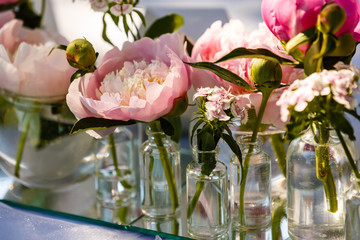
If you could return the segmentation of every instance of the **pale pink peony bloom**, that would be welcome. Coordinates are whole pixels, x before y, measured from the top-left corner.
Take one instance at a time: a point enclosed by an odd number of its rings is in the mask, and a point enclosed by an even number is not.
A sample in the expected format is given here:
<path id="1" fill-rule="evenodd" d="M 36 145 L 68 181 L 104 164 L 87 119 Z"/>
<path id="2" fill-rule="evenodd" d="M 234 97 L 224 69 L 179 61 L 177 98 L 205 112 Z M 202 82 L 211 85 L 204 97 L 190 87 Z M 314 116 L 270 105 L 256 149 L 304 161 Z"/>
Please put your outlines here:
<path id="1" fill-rule="evenodd" d="M 269 30 L 264 23 L 260 23 L 258 29 L 252 32 L 247 33 L 241 21 L 234 19 L 222 26 L 221 21 L 214 22 L 195 43 L 192 53 L 192 57 L 193 61 L 205 61 L 214 62 L 230 52 L 232 50 L 239 47 L 252 48 L 265 48 L 285 58 L 292 59 L 290 56 L 282 54 L 284 51 L 280 42 Z M 252 93 L 226 81 L 220 78 L 211 72 L 193 68 L 190 74 L 194 88 L 221 86 L 227 89 L 231 88 L 231 92 L 236 95 L 240 94 L 247 98 L 255 109 L 259 111 L 262 96 L 261 93 Z M 275 104 L 285 87 L 274 91 L 268 102 L 263 118 L 262 123 L 266 124 L 270 124 L 280 129 L 284 129 L 285 125 L 280 119 L 280 108 Z M 233 72 L 241 77 L 252 86 L 251 77 L 251 68 L 253 59 L 247 58 L 240 58 L 217 64 Z M 302 69 L 296 69 L 288 65 L 282 65 L 283 74 L 282 81 L 283 84 L 290 84 L 296 79 L 303 78 L 304 73 Z"/>
<path id="2" fill-rule="evenodd" d="M 281 117 L 282 121 L 287 122 L 289 115 L 289 107 L 294 105 L 294 111 L 301 112 L 305 110 L 309 103 L 319 96 L 327 96 L 330 94 L 335 101 L 348 109 L 354 109 L 357 104 L 357 100 L 353 95 L 354 91 L 358 91 L 358 86 L 357 82 L 359 71 L 352 71 L 356 67 L 353 66 L 342 69 L 334 70 L 324 70 L 321 72 L 315 72 L 303 80 L 297 80 L 286 90 L 285 90 L 276 104 L 281 107 Z M 340 68 L 343 64 L 336 65 Z"/>
<path id="3" fill-rule="evenodd" d="M 336 34 L 338 36 L 344 33 L 352 33 L 356 41 L 360 40 L 359 29 L 355 27 L 359 24 L 360 12 L 360 5 L 358 0 L 262 0 L 261 10 L 262 16 L 264 21 L 274 35 L 283 41 L 287 41 L 301 32 L 315 26 L 317 21 L 317 17 L 324 4 L 328 2 L 336 3 L 342 6 L 346 13 L 346 20 L 344 24 Z"/>
<path id="4" fill-rule="evenodd" d="M 35 97 L 65 96 L 69 87 L 71 75 L 74 73 L 74 69 L 68 65 L 66 60 L 65 51 L 59 50 L 55 50 L 49 55 L 50 50 L 57 44 L 67 44 L 67 41 L 59 35 L 41 30 L 37 29 L 33 31 L 22 26 L 22 21 L 14 19 L 4 25 L 0 30 L 0 73 L 2 77 L 0 79 L 0 87 L 19 94 Z"/>
<path id="5" fill-rule="evenodd" d="M 95 72 L 84 76 L 73 81 L 70 87 L 67 97 L 67 102 L 70 109 L 78 119 L 89 117 L 94 117 L 126 121 L 131 120 L 135 120 L 149 122 L 156 120 L 170 113 L 174 107 L 174 100 L 184 98 L 190 86 L 187 70 L 182 60 L 184 59 L 183 37 L 178 34 L 165 34 L 155 40 L 148 38 L 143 38 L 133 43 L 126 41 L 121 51 L 116 47 L 106 53 Z"/>

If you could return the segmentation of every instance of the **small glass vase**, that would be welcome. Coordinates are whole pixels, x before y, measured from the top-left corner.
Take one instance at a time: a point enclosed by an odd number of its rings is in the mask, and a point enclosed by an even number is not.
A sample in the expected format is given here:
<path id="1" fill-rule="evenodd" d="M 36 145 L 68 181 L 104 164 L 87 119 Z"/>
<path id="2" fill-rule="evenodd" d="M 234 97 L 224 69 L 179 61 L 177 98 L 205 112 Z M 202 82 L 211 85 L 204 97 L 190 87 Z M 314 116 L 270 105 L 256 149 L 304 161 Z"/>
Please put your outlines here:
<path id="1" fill-rule="evenodd" d="M 170 217 L 175 217 L 178 215 L 180 208 L 181 184 L 180 148 L 178 144 L 171 140 L 161 129 L 159 122 L 154 122 L 149 125 L 146 131 L 148 138 L 142 145 L 140 151 L 140 189 L 141 209 L 143 214 L 149 217 L 155 217 L 159 218 Z"/>
<path id="2" fill-rule="evenodd" d="M 134 143 L 132 134 L 126 127 L 117 127 L 114 132 L 105 138 L 98 141 L 96 154 L 95 173 L 95 186 L 97 198 L 97 203 L 98 215 L 102 220 L 119 223 L 128 223 L 127 220 L 131 219 L 129 216 L 129 210 L 136 208 L 136 174 L 134 156 Z"/>
<path id="3" fill-rule="evenodd" d="M 70 132 L 76 119 L 66 105 L 65 96 L 43 97 L 31 97 L 20 95 L 0 88 L 0 165 L 6 173 L 22 184 L 30 188 L 53 189 L 60 189 L 85 180 L 92 175 L 94 170 L 93 153 L 94 139 L 83 131 L 70 136 Z"/>
<path id="4" fill-rule="evenodd" d="M 328 140 L 322 144 L 315 143 L 313 131 L 309 128 L 302 136 L 292 141 L 289 146 L 287 154 L 287 207 L 288 229 L 291 239 L 320 239 L 335 240 L 344 239 L 344 220 L 343 197 L 345 192 L 350 186 L 350 176 L 352 171 L 345 153 L 334 130 L 326 130 L 326 135 L 328 135 Z M 329 190 L 325 191 L 325 187 L 324 182 L 319 179 L 317 175 L 317 155 L 318 155 L 318 161 L 325 158 L 328 160 L 329 169 L 333 179 L 329 185 L 328 189 L 333 189 L 333 194 L 327 194 L 332 197 L 332 201 L 325 196 Z M 348 141 L 347 145 L 352 153 L 354 159 L 357 159 L 357 153 L 352 150 L 356 150 L 353 143 Z M 333 207 L 338 207 L 337 211 L 330 212 L 330 201 L 334 202 L 335 199 L 335 203 Z"/>
<path id="5" fill-rule="evenodd" d="M 190 236 L 199 239 L 203 239 L 214 238 L 219 239 L 228 232 L 228 179 L 227 166 L 218 159 L 219 149 L 211 151 L 199 151 L 195 146 L 193 149 L 193 161 L 186 167 L 187 205 L 187 229 Z M 216 161 L 215 167 L 209 176 L 202 174 L 202 159 Z"/>
<path id="6" fill-rule="evenodd" d="M 237 157 L 233 156 L 230 163 L 230 193 L 232 224 L 232 228 L 255 229 L 267 228 L 271 222 L 271 159 L 265 152 L 261 150 L 262 141 L 259 136 L 255 142 L 252 142 L 250 136 L 243 136 L 238 139 L 243 157 L 243 171 L 242 173 L 240 163 Z M 241 182 L 242 174 L 244 178 Z"/>
<path id="7" fill-rule="evenodd" d="M 350 189 L 346 192 L 345 197 L 344 207 L 345 209 L 345 239 L 348 240 L 356 240 L 360 239 L 360 179 L 355 178 L 354 174 L 351 179 L 352 180 L 352 184 Z"/>

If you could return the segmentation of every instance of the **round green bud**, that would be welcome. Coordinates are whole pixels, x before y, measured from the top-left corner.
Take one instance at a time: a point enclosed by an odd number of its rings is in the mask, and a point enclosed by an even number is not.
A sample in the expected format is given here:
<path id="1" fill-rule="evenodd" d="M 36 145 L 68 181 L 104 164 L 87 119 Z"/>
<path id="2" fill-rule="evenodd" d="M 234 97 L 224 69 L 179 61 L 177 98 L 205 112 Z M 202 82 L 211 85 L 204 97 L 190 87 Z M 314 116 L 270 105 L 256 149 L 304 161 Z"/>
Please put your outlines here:
<path id="1" fill-rule="evenodd" d="M 280 87 L 282 76 L 282 70 L 280 64 L 277 62 L 272 60 L 262 59 L 255 59 L 252 65 L 251 74 L 251 79 L 254 85 L 258 90 L 269 89 L 275 89 Z"/>
<path id="2" fill-rule="evenodd" d="M 336 47 L 334 50 L 327 54 L 325 55 L 328 56 L 343 57 L 351 55 L 355 50 L 356 46 L 356 43 L 352 34 L 348 33 L 344 34 L 343 34 L 338 37 L 336 43 Z"/>
<path id="3" fill-rule="evenodd" d="M 66 51 L 66 55 L 68 63 L 73 67 L 77 68 L 81 70 L 92 71 L 94 71 L 95 67 L 94 65 L 96 61 L 97 56 L 95 51 L 91 43 L 85 39 L 78 39 L 74 40 L 67 46 Z"/>
<path id="4" fill-rule="evenodd" d="M 338 4 L 333 3 L 335 4 L 329 4 L 327 5 L 323 8 L 318 16 L 317 25 L 318 30 L 324 33 L 329 33 L 334 34 L 339 31 L 342 26 L 345 22 L 346 18 L 346 13 L 343 7 Z"/>

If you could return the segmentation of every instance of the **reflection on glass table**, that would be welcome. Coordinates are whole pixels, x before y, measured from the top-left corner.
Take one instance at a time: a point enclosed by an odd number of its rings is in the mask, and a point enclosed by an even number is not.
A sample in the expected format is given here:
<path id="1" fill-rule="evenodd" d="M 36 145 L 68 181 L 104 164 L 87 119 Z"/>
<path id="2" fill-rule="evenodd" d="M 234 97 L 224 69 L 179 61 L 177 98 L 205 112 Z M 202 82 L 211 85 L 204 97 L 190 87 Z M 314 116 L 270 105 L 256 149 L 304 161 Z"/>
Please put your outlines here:
<path id="1" fill-rule="evenodd" d="M 140 205 L 139 201 L 135 201 L 126 206 L 118 209 L 114 209 L 96 208 L 96 196 L 94 184 L 94 178 L 90 177 L 81 182 L 72 185 L 66 188 L 57 190 L 30 189 L 15 182 L 0 169 L 0 199 L 8 200 L 32 206 L 73 214 L 93 219 L 100 219 L 99 216 L 103 216 L 102 220 L 119 224 L 122 222 L 127 226 L 132 226 L 181 236 L 188 237 L 187 231 L 186 214 L 186 202 L 185 171 L 182 171 L 182 177 L 183 181 L 182 190 L 182 211 L 180 211 L 180 215 L 175 218 L 161 219 L 155 219 L 146 217 L 141 214 Z M 258 231 L 244 231 L 240 232 L 232 229 L 229 223 L 229 232 L 223 239 L 244 239 L 248 240 L 253 239 L 266 240 L 275 239 L 274 236 L 279 235 L 278 239 L 288 239 L 287 226 L 287 222 L 283 215 L 285 215 L 284 202 L 278 197 L 274 197 L 273 202 L 273 220 L 272 225 L 265 229 Z M 182 158 L 182 169 L 185 170 L 186 166 L 191 160 L 190 154 L 186 152 Z M 284 179 L 280 178 L 278 179 L 273 179 L 274 186 L 282 186 Z"/>

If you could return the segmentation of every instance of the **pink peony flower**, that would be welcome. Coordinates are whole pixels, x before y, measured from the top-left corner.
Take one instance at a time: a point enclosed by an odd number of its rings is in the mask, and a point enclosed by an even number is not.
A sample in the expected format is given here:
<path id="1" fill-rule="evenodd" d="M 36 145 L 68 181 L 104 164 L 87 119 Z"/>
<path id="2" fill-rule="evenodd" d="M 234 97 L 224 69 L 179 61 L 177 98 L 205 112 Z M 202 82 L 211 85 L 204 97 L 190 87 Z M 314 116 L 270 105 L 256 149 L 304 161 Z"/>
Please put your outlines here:
<path id="1" fill-rule="evenodd" d="M 0 12 L 0 28 L 2 28 L 5 24 L 11 20 L 13 20 L 15 17 L 15 15 L 13 11 L 9 10 L 8 11 Z"/>
<path id="2" fill-rule="evenodd" d="M 194 61 L 205 61 L 214 62 L 228 53 L 232 50 L 239 47 L 252 48 L 265 48 L 285 58 L 292 59 L 291 57 L 283 54 L 283 49 L 280 42 L 268 29 L 264 23 L 259 24 L 259 28 L 253 32 L 247 33 L 241 21 L 237 20 L 231 20 L 222 27 L 220 21 L 214 22 L 195 43 L 191 56 Z M 249 99 L 252 106 L 258 111 L 259 109 L 262 96 L 260 93 L 251 93 L 243 89 L 220 78 L 211 72 L 193 68 L 190 74 L 194 88 L 221 86 L 227 89 L 231 88 L 231 92 L 236 95 L 241 94 Z M 285 125 L 280 119 L 280 109 L 275 103 L 278 99 L 285 88 L 282 88 L 275 91 L 270 98 L 264 114 L 262 123 L 267 124 L 271 124 L 280 129 L 284 129 Z M 241 77 L 252 86 L 251 79 L 251 68 L 253 59 L 247 58 L 241 58 L 227 61 L 217 64 L 235 73 Z M 283 71 L 282 84 L 290 84 L 296 79 L 303 78 L 303 69 L 295 69 L 290 65 L 281 66 Z"/>
<path id="3" fill-rule="evenodd" d="M 273 34 L 283 41 L 288 41 L 299 33 L 316 25 L 318 14 L 325 3 L 330 2 L 339 4 L 343 7 L 347 15 L 345 23 L 337 33 L 336 35 L 338 36 L 344 33 L 352 33 L 356 41 L 360 40 L 359 29 L 355 29 L 359 22 L 360 12 L 360 4 L 358 0 L 284 0 L 262 0 L 261 10 L 262 16 L 264 21 Z"/>
<path id="4" fill-rule="evenodd" d="M 289 107 L 294 105 L 294 110 L 298 112 L 304 111 L 307 107 L 309 103 L 319 96 L 327 96 L 331 93 L 332 98 L 339 104 L 343 105 L 346 109 L 353 109 L 357 106 L 357 101 L 353 94 L 358 88 L 357 79 L 359 75 L 359 71 L 354 66 L 346 67 L 341 63 L 336 65 L 337 70 L 324 70 L 321 72 L 315 72 L 303 80 L 297 80 L 286 90 L 285 90 L 276 104 L 281 107 L 281 117 L 282 121 L 287 122 L 289 115 Z"/>
<path id="5" fill-rule="evenodd" d="M 0 73 L 2 77 L 0 79 L 0 87 L 22 95 L 39 97 L 60 96 L 65 96 L 70 83 L 70 79 L 74 69 L 68 65 L 64 51 L 59 50 L 55 50 L 49 55 L 50 50 L 57 44 L 67 44 L 67 41 L 59 35 L 41 30 L 31 30 L 22 26 L 22 21 L 14 19 L 4 25 L 0 30 Z"/>
<path id="6" fill-rule="evenodd" d="M 70 87 L 67 97 L 67 102 L 70 109 L 78 119 L 89 117 L 94 117 L 127 121 L 131 119 L 140 121 L 149 122 L 153 121 L 170 113 L 174 107 L 174 101 L 185 97 L 190 86 L 187 70 L 182 60 L 184 58 L 183 51 L 183 38 L 178 34 L 166 34 L 154 41 L 147 37 L 133 43 L 126 42 L 121 51 L 116 47 L 106 53 L 98 67 L 94 73 L 86 75 L 73 81 Z"/>

